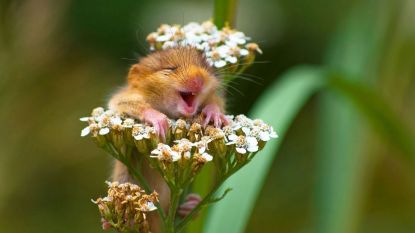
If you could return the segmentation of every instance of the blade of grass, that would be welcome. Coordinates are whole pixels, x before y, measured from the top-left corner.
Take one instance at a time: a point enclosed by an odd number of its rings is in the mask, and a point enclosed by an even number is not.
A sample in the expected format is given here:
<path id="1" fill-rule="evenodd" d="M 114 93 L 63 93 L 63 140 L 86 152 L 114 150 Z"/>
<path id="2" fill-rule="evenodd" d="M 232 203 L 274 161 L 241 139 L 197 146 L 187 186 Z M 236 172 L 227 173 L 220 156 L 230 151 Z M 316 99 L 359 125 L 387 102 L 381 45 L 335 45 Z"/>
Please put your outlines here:
<path id="1" fill-rule="evenodd" d="M 368 145 L 369 133 L 362 119 L 354 107 L 350 95 L 344 96 L 332 92 L 321 95 L 321 114 L 319 118 L 320 128 L 318 137 L 320 142 L 317 161 L 318 181 L 316 189 L 317 206 L 316 211 L 316 232 L 323 233 L 345 233 L 356 232 L 360 217 L 360 201 L 366 191 L 367 174 L 371 172 L 369 167 L 371 160 Z M 385 29 L 382 25 L 387 25 L 388 15 L 382 14 L 386 4 L 371 0 L 357 2 L 356 8 L 348 16 L 344 24 L 340 25 L 339 30 L 335 35 L 332 45 L 327 54 L 326 64 L 332 69 L 352 75 L 346 76 L 346 79 L 365 78 L 364 83 L 376 81 L 376 72 L 383 43 Z M 359 101 L 365 96 L 359 96 Z"/>
<path id="2" fill-rule="evenodd" d="M 238 233 L 243 232 L 245 228 L 259 193 L 281 143 L 290 125 L 300 110 L 314 93 L 324 86 L 325 82 L 324 73 L 318 69 L 311 67 L 298 67 L 284 74 L 279 81 L 270 86 L 266 91 L 258 100 L 254 108 L 251 112 L 251 116 L 260 118 L 272 125 L 279 134 L 279 138 L 270 142 L 257 156 L 252 162 L 228 180 L 222 187 L 221 191 L 222 193 L 228 186 L 234 189 L 225 199 L 212 207 L 209 212 L 207 222 L 205 226 L 205 233 L 215 233 L 219 232 L 234 233 Z"/>
<path id="3" fill-rule="evenodd" d="M 336 75 L 329 81 L 329 86 L 343 96 L 346 97 L 361 114 L 365 116 L 372 125 L 375 130 L 388 142 L 393 145 L 402 152 L 403 155 L 407 155 L 411 162 L 415 162 L 415 140 L 414 135 L 409 126 L 405 125 L 396 112 L 393 111 L 391 106 L 373 89 L 366 85 L 341 77 L 343 75 Z"/>

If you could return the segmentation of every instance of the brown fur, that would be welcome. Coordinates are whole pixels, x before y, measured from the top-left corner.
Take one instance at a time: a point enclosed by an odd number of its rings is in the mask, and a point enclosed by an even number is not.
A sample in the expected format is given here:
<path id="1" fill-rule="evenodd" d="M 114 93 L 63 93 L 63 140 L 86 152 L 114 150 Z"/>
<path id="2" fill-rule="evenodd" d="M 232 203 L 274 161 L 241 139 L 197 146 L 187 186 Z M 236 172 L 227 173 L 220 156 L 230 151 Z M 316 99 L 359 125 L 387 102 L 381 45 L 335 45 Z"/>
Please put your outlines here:
<path id="1" fill-rule="evenodd" d="M 202 55 L 197 50 L 187 47 L 182 47 L 153 53 L 143 58 L 136 64 L 132 65 L 128 74 L 127 85 L 114 95 L 109 102 L 109 108 L 118 112 L 126 114 L 134 118 L 146 121 L 144 111 L 151 109 L 156 110 L 171 118 L 176 118 L 185 116 L 191 117 L 180 111 L 181 96 L 178 91 L 194 91 L 198 93 L 196 98 L 197 104 L 197 112 L 201 111 L 206 104 L 213 104 L 218 106 L 221 112 L 225 111 L 223 98 L 217 95 L 217 90 L 220 81 L 214 76 L 213 72 Z M 167 186 L 161 176 L 155 171 L 151 169 L 147 164 L 143 164 L 142 168 L 142 172 L 149 182 L 150 186 L 159 193 L 161 206 L 166 210 L 168 209 L 170 194 Z M 123 182 L 132 182 L 126 167 L 118 161 L 116 161 L 113 173 L 113 180 Z M 160 221 L 153 212 L 150 218 L 150 225 L 153 232 L 156 233 L 160 231 Z"/>

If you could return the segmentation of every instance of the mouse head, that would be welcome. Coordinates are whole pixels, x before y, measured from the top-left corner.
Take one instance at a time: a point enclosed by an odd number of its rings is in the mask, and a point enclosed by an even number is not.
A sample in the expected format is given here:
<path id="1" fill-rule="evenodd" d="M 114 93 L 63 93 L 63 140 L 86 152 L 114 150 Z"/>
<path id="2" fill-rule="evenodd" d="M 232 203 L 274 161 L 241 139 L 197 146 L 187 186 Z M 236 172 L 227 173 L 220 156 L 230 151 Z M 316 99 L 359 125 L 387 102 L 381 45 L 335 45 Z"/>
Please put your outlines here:
<path id="1" fill-rule="evenodd" d="M 171 117 L 178 117 L 182 116 L 187 117 L 193 116 L 198 110 L 201 104 L 205 101 L 207 97 L 215 92 L 219 84 L 218 80 L 214 75 L 212 69 L 207 63 L 202 53 L 191 47 L 179 47 L 155 52 L 141 59 L 138 64 L 133 65 L 130 71 L 128 79 L 129 85 L 143 93 L 144 97 L 153 107 Z"/>

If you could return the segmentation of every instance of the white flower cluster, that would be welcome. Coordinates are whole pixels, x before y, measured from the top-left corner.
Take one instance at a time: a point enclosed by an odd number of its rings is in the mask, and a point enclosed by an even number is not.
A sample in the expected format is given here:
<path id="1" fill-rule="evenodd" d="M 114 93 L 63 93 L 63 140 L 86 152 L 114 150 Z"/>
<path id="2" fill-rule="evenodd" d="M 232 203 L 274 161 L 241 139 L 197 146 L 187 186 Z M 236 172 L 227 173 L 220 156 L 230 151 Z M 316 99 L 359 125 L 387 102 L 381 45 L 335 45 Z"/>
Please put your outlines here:
<path id="1" fill-rule="evenodd" d="M 152 148 L 150 157 L 156 158 L 162 161 L 175 162 L 181 159 L 187 159 L 191 158 L 192 154 L 198 154 L 199 158 L 207 162 L 214 158 L 209 154 L 209 145 L 214 141 L 220 139 L 224 141 L 224 145 L 228 147 L 235 147 L 236 153 L 243 154 L 255 152 L 261 149 L 258 144 L 261 142 L 266 142 L 273 138 L 278 137 L 272 126 L 270 126 L 259 119 L 252 120 L 244 115 L 238 115 L 236 116 L 226 115 L 229 124 L 220 128 L 216 128 L 209 126 L 203 130 L 199 123 L 179 119 L 175 121 L 169 119 L 169 130 L 174 136 L 176 132 L 181 132 L 177 138 L 173 138 L 171 145 L 159 143 L 157 148 Z M 101 106 L 93 110 L 90 117 L 83 117 L 79 119 L 90 124 L 81 131 L 82 138 L 90 134 L 94 137 L 100 136 L 104 136 L 111 133 L 118 134 L 121 132 L 129 132 L 128 137 L 132 137 L 135 141 L 149 140 L 156 135 L 154 128 L 146 124 L 142 124 L 131 118 L 125 118 L 118 114 L 110 110 L 105 111 Z M 199 134 L 197 138 L 191 139 L 190 134 Z"/>
<path id="2" fill-rule="evenodd" d="M 177 140 L 176 139 L 175 143 L 178 143 L 172 147 L 168 145 L 161 143 L 158 144 L 157 148 L 152 151 L 150 157 L 153 157 L 158 159 L 162 161 L 175 162 L 183 158 L 185 159 L 189 159 L 193 156 L 191 152 L 193 147 L 197 147 L 198 143 L 199 142 L 193 143 L 188 140 L 189 139 L 183 138 L 183 139 Z M 208 162 L 212 160 L 213 158 L 211 155 L 206 152 L 202 151 L 204 150 L 199 149 L 198 155 L 205 161 L 203 162 Z"/>
<path id="3" fill-rule="evenodd" d="M 249 63 L 253 61 L 256 52 L 261 53 L 262 52 L 256 43 L 247 43 L 251 40 L 242 32 L 226 27 L 220 30 L 210 21 L 206 21 L 201 24 L 192 22 L 183 26 L 177 25 L 170 25 L 164 24 L 160 26 L 156 32 L 152 32 L 147 36 L 147 40 L 150 45 L 150 50 L 162 50 L 182 46 L 192 46 L 204 53 L 209 64 L 217 68 L 221 68 L 229 65 L 233 65 L 239 62 L 244 63 Z"/>

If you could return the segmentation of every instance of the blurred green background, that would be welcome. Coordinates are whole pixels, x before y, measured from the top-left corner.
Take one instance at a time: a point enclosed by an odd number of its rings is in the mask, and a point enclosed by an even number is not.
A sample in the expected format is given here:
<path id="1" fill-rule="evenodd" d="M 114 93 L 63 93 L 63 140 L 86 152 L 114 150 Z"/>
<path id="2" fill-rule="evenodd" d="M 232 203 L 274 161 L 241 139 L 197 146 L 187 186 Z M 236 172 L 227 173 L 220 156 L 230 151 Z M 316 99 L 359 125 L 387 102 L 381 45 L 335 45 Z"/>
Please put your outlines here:
<path id="1" fill-rule="evenodd" d="M 413 146 L 413 137 L 394 131 L 394 124 L 400 125 L 413 134 L 415 125 L 415 0 L 334 0 L 239 0 L 237 27 L 258 42 L 264 52 L 257 60 L 266 62 L 254 65 L 247 73 L 260 77 L 253 82 L 239 79 L 232 85 L 239 90 L 228 96 L 229 113 L 247 113 L 264 90 L 280 78 L 281 74 L 300 64 L 308 64 L 335 68 L 359 77 L 358 81 L 382 98 L 395 118 L 391 125 L 376 124 L 376 119 L 383 115 L 382 109 L 371 117 L 352 116 L 341 119 L 343 111 L 351 108 L 349 103 L 341 100 L 333 102 L 332 93 L 319 93 L 311 98 L 295 119 L 286 135 L 250 218 L 246 232 L 314 232 L 415 233 L 415 173 L 413 153 L 403 150 L 393 140 L 409 142 L 409 146 Z M 181 24 L 191 21 L 202 21 L 212 17 L 213 1 L 167 1 L 51 0 L 0 0 L 0 177 L 0 232 L 8 233 L 39 232 L 101 232 L 98 211 L 89 200 L 104 194 L 111 167 L 111 158 L 89 141 L 78 136 L 83 126 L 77 118 L 87 115 L 95 106 L 104 106 L 111 93 L 124 83 L 126 72 L 138 57 L 147 53 L 144 37 L 162 23 Z M 365 104 L 371 96 L 362 95 L 354 100 L 354 105 Z M 326 155 L 339 154 L 340 158 Z M 344 141 L 344 135 L 352 136 Z"/>

